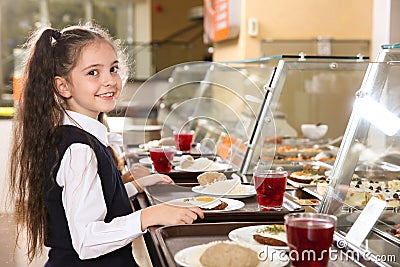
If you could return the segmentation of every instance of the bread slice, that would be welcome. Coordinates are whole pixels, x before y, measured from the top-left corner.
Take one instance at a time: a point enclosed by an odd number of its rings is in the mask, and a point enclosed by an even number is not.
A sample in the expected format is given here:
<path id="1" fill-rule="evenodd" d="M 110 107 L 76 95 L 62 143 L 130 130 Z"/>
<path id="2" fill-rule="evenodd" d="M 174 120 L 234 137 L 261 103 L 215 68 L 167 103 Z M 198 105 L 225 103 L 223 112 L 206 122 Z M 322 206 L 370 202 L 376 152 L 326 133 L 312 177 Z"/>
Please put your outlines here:
<path id="1" fill-rule="evenodd" d="M 203 266 L 212 267 L 256 267 L 259 263 L 257 252 L 251 249 L 235 243 L 220 242 L 207 248 L 200 257 L 200 262 Z"/>
<path id="2" fill-rule="evenodd" d="M 200 185 L 204 186 L 211 183 L 218 181 L 223 181 L 227 180 L 227 178 L 224 173 L 216 172 L 204 172 L 197 177 L 197 179 Z"/>

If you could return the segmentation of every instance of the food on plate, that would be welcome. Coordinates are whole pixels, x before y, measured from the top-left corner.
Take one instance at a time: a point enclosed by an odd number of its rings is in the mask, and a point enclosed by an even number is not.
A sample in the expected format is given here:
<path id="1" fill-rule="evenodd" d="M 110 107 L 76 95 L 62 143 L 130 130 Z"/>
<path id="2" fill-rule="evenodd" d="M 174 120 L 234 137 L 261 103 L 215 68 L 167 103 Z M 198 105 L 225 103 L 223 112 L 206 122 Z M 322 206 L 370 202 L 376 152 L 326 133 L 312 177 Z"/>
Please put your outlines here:
<path id="1" fill-rule="evenodd" d="M 264 143 L 267 144 L 281 144 L 283 139 L 281 136 L 277 136 L 279 137 L 269 137 L 264 139 Z"/>
<path id="2" fill-rule="evenodd" d="M 372 197 L 376 197 L 387 202 L 386 207 L 391 208 L 396 208 L 400 207 L 400 187 L 399 189 L 400 181 L 397 179 L 386 182 L 384 181 L 374 181 L 362 178 L 352 180 L 345 199 L 345 204 L 355 207 L 360 207 L 365 206 Z"/>
<path id="3" fill-rule="evenodd" d="M 253 234 L 253 239 L 259 243 L 264 245 L 277 246 L 287 246 L 287 242 L 285 226 L 283 225 L 278 224 L 274 224 L 272 225 L 268 225 L 262 228 L 257 229 Z"/>
<path id="4" fill-rule="evenodd" d="M 322 182 L 318 182 L 317 185 L 316 190 L 319 195 L 323 196 L 325 194 L 328 184 L 326 181 L 320 181 Z"/>
<path id="5" fill-rule="evenodd" d="M 292 172 L 289 177 L 290 180 L 300 183 L 309 184 L 314 181 L 324 177 L 325 176 L 321 175 L 311 172 L 302 171 L 298 171 L 296 172 Z"/>
<path id="6" fill-rule="evenodd" d="M 200 257 L 200 263 L 207 267 L 256 267 L 259 263 L 257 252 L 249 248 L 242 246 L 238 244 L 226 242 L 219 242 L 207 248 Z"/>
<path id="7" fill-rule="evenodd" d="M 181 158 L 180 162 L 180 166 L 182 169 L 186 169 L 190 167 L 193 163 L 194 162 L 194 158 L 190 155 L 183 155 Z"/>
<path id="8" fill-rule="evenodd" d="M 227 180 L 227 178 L 224 173 L 216 172 L 206 172 L 199 175 L 198 174 L 197 180 L 201 186 L 205 186 L 205 185 L 213 183 L 217 181 L 223 181 Z"/>
<path id="9" fill-rule="evenodd" d="M 143 150 L 148 152 L 151 148 L 155 147 L 159 147 L 161 146 L 160 144 L 160 140 L 152 140 L 142 145 L 140 145 L 140 148 L 143 149 Z"/>
<path id="10" fill-rule="evenodd" d="M 303 169 L 305 172 L 312 173 L 316 174 L 321 175 L 323 176 L 327 170 L 326 168 L 322 166 L 309 164 L 305 164 L 303 167 Z"/>
<path id="11" fill-rule="evenodd" d="M 172 137 L 163 137 L 165 138 L 161 138 L 159 141 L 159 145 L 162 146 L 175 146 L 175 139 Z"/>
<path id="12" fill-rule="evenodd" d="M 197 206 L 204 210 L 224 210 L 228 205 L 227 203 L 219 199 L 213 197 L 205 196 L 199 196 L 197 197 L 189 198 L 185 198 L 184 201 L 186 203 Z"/>
<path id="13" fill-rule="evenodd" d="M 241 183 L 240 179 L 229 179 L 227 180 L 218 180 L 211 183 L 205 184 L 204 189 L 203 188 L 202 193 L 206 194 L 227 195 L 245 195 L 250 193 L 249 188 L 241 184 Z"/>
<path id="14" fill-rule="evenodd" d="M 293 200 L 300 205 L 305 206 L 319 205 L 320 203 L 321 202 L 317 199 L 295 199 L 297 200 Z"/>
<path id="15" fill-rule="evenodd" d="M 166 137 L 159 140 L 152 140 L 139 146 L 143 151 L 147 151 L 148 152 L 151 148 L 165 146 L 175 146 L 175 141 L 173 137 Z"/>
<path id="16" fill-rule="evenodd" d="M 181 169 L 183 169 L 189 171 L 211 171 L 220 169 L 220 165 L 211 160 L 207 158 L 202 157 L 192 160 L 192 159 L 188 157 L 184 157 L 181 161 L 181 166 L 180 164 Z"/>

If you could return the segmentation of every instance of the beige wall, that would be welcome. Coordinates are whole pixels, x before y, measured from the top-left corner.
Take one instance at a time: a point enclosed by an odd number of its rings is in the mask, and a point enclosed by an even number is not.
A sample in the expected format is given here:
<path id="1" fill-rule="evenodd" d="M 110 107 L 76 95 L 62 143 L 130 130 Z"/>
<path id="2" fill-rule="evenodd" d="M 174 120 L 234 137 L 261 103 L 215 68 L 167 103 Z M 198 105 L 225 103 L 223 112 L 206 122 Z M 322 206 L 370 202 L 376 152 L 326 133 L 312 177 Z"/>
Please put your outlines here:
<path id="1" fill-rule="evenodd" d="M 268 38 L 277 39 L 311 39 L 320 36 L 326 36 L 335 39 L 363 39 L 370 40 L 372 33 L 372 14 L 373 0 L 278 0 L 238 0 L 242 2 L 241 9 L 241 26 L 239 39 L 216 43 L 213 60 L 220 61 L 235 60 L 260 57 L 260 40 Z M 259 34 L 255 37 L 250 37 L 247 33 L 247 20 L 252 17 L 257 18 L 259 23 Z"/>
<path id="2" fill-rule="evenodd" d="M 188 12 L 190 8 L 203 5 L 203 0 L 178 0 L 158 1 L 152 0 L 152 40 L 157 41 L 162 40 L 166 38 L 177 31 L 186 27 L 194 23 L 188 19 Z M 162 7 L 162 11 L 157 11 L 156 6 L 159 5 Z"/>

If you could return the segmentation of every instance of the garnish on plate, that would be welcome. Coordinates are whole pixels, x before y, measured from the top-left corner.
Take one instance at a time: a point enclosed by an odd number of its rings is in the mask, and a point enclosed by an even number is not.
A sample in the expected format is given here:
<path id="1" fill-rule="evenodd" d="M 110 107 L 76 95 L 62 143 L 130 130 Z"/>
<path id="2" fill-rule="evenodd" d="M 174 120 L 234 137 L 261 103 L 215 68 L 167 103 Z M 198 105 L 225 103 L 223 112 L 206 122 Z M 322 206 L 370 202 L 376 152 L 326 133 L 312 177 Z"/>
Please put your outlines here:
<path id="1" fill-rule="evenodd" d="M 274 224 L 273 225 L 269 225 L 263 228 L 259 229 L 256 230 L 256 233 L 268 233 L 277 235 L 278 234 L 282 232 L 285 232 L 285 228 L 284 225 Z"/>

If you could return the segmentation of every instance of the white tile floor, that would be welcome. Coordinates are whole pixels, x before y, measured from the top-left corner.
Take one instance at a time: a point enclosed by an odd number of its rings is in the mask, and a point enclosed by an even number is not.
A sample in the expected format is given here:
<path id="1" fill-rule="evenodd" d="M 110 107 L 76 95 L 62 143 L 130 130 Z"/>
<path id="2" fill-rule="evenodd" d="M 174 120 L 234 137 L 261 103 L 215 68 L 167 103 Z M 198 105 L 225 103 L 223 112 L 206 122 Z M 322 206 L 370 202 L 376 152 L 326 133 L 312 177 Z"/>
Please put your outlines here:
<path id="1" fill-rule="evenodd" d="M 45 262 L 47 258 L 47 250 L 48 249 L 44 248 L 44 252 L 42 256 L 37 258 L 29 266 L 26 259 L 26 243 L 22 240 L 21 244 L 14 250 L 16 234 L 15 229 L 15 223 L 11 215 L 7 214 L 0 214 L 0 267 L 43 267 Z M 143 238 L 137 238 L 133 243 L 134 251 L 135 258 L 139 265 L 145 267 L 152 267 Z"/>

